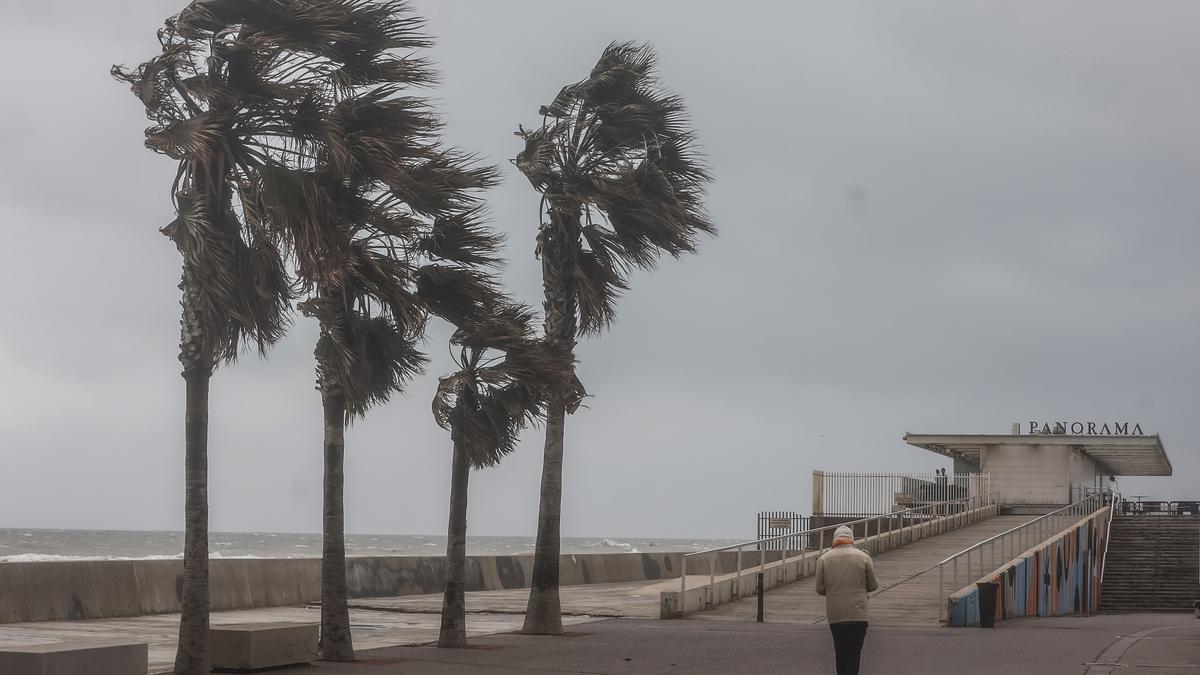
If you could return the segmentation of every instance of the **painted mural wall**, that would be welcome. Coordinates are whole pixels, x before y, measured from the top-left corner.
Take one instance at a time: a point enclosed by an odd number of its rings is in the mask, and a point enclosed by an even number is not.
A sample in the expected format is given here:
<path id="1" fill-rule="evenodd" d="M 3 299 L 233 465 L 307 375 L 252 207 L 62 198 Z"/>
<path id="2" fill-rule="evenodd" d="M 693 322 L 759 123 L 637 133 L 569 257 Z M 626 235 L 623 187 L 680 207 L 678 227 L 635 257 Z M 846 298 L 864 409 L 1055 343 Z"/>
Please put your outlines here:
<path id="1" fill-rule="evenodd" d="M 991 607 L 995 621 L 1024 616 L 1056 616 L 1094 613 L 1099 607 L 1101 574 L 1109 521 L 1109 507 L 1105 507 L 1075 525 L 1044 546 L 1029 551 L 1007 565 L 980 580 L 981 585 L 962 589 L 949 598 L 948 616 L 950 626 L 981 626 L 981 610 Z"/>

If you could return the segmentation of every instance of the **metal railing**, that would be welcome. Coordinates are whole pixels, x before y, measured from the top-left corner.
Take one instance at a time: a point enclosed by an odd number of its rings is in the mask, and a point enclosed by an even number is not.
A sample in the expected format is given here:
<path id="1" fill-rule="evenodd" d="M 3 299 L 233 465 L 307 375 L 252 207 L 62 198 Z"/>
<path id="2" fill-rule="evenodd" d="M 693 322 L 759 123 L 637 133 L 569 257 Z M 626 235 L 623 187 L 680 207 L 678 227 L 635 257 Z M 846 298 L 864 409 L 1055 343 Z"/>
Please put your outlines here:
<path id="1" fill-rule="evenodd" d="M 714 595 L 720 554 L 736 551 L 736 563 L 733 579 L 739 579 L 744 569 L 764 572 L 768 566 L 767 555 L 771 554 L 771 566 L 787 564 L 790 560 L 814 560 L 832 545 L 833 531 L 844 525 L 853 528 L 857 539 L 872 553 L 963 526 L 994 515 L 998 509 L 997 493 L 975 495 L 831 525 L 686 554 L 682 557 L 680 577 L 679 615 L 684 613 L 688 580 L 688 561 L 705 556 L 708 560 L 708 595 L 704 603 L 705 608 L 715 605 Z M 788 548 L 786 542 L 783 549 L 772 549 L 776 542 L 792 541 L 797 537 L 816 546 L 797 550 Z M 743 567 L 747 555 L 758 553 L 758 563 Z"/>
<path id="2" fill-rule="evenodd" d="M 900 508 L 909 508 L 991 493 L 990 475 L 985 474 L 889 473 L 831 472 L 814 471 L 812 476 L 813 514 L 863 517 L 888 513 Z"/>
<path id="3" fill-rule="evenodd" d="M 810 518 L 794 511 L 766 511 L 758 513 L 756 535 L 759 540 L 782 535 L 791 534 L 791 539 L 772 542 L 771 550 L 781 550 L 785 548 L 796 550 L 801 550 L 806 547 L 806 543 L 800 533 L 808 530 L 811 526 Z"/>
<path id="4" fill-rule="evenodd" d="M 974 582 L 1037 545 L 1060 532 L 1079 520 L 1103 507 L 1109 501 L 1104 493 L 1094 493 L 1074 503 L 988 538 L 950 556 L 938 563 L 937 605 L 939 623 L 944 619 L 947 597 Z"/>
<path id="5" fill-rule="evenodd" d="M 1192 515 L 1200 514 L 1200 501 L 1191 500 L 1187 501 L 1144 501 L 1138 498 L 1135 502 L 1123 500 L 1119 501 L 1121 515 L 1146 515 L 1159 516 Z"/>
<path id="6" fill-rule="evenodd" d="M 1120 492 L 1112 491 L 1110 499 L 1108 501 L 1111 507 L 1108 516 L 1108 522 L 1106 531 L 1105 542 L 1100 571 L 1100 581 L 1102 585 L 1107 563 L 1107 555 L 1112 535 L 1112 522 L 1118 510 L 1117 506 L 1123 501 Z"/>

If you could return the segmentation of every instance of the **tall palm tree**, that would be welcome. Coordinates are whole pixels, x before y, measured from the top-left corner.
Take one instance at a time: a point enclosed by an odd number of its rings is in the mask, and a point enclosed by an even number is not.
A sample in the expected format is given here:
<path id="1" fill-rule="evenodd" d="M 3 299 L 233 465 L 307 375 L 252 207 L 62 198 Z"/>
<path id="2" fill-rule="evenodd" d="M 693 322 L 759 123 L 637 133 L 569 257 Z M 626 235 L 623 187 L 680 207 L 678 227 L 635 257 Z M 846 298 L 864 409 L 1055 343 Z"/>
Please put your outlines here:
<path id="1" fill-rule="evenodd" d="M 374 77 L 396 83 L 425 74 L 420 62 L 394 58 L 362 59 L 382 44 L 398 48 L 416 46 L 403 34 L 413 20 L 395 16 L 401 3 L 358 0 L 194 0 L 159 30 L 160 54 L 132 70 L 114 67 L 113 76 L 128 83 L 143 103 L 154 126 L 147 130 L 146 146 L 180 162 L 173 190 L 178 218 L 162 231 L 175 242 L 183 257 L 181 358 L 186 385 L 185 439 L 186 471 L 184 571 L 176 673 L 208 673 L 207 409 L 208 381 L 217 363 L 234 360 L 244 342 L 256 342 L 261 353 L 284 333 L 290 290 L 283 257 L 290 253 L 297 270 L 320 270 L 318 251 L 330 250 L 341 241 L 324 230 L 294 229 L 266 205 L 282 203 L 270 176 L 313 168 L 321 155 L 345 155 L 347 140 L 322 134 L 331 90 Z M 444 154 L 428 163 L 444 166 Z"/>
<path id="2" fill-rule="evenodd" d="M 355 659 L 349 620 L 345 557 L 344 476 L 345 428 L 348 422 L 397 391 L 425 362 L 415 343 L 423 338 L 427 312 L 457 317 L 492 291 L 473 268 L 488 262 L 496 242 L 477 220 L 478 198 L 474 192 L 495 182 L 495 169 L 476 165 L 471 156 L 441 146 L 437 138 L 441 123 L 422 99 L 403 95 L 405 87 L 431 85 L 435 78 L 428 63 L 410 53 L 429 44 L 404 2 L 353 2 L 355 13 L 368 15 L 350 23 L 338 55 L 341 65 L 313 70 L 307 81 L 324 94 L 315 106 L 325 105 L 317 137 L 321 140 L 313 169 L 262 171 L 263 209 L 285 228 L 294 247 L 297 275 L 310 297 L 304 311 L 319 320 L 322 334 L 315 353 L 324 414 L 324 455 L 321 658 L 341 662 Z"/>
<path id="3" fill-rule="evenodd" d="M 345 289 L 323 287 L 316 297 L 302 304 L 302 310 L 320 321 L 320 334 L 315 351 L 317 366 L 317 387 L 322 397 L 324 446 L 321 597 L 321 625 L 320 656 L 326 660 L 354 660 L 354 652 L 350 630 L 345 556 L 344 477 L 345 430 L 349 419 L 362 416 L 374 404 L 386 401 L 392 393 L 400 391 L 405 381 L 420 370 L 425 359 L 412 338 L 396 321 L 388 310 L 374 307 L 368 296 Z"/>
<path id="4" fill-rule="evenodd" d="M 505 302 L 482 320 L 466 322 L 451 336 L 451 345 L 460 348 L 456 360 L 457 372 L 442 378 L 433 402 L 433 415 L 438 424 L 451 432 L 453 451 L 446 562 L 446 580 L 438 647 L 467 647 L 465 615 L 465 578 L 468 483 L 471 470 L 493 466 L 514 450 L 522 428 L 542 416 L 547 397 L 561 372 L 570 365 L 564 352 L 557 353 L 534 337 L 532 312 L 528 308 Z"/>
<path id="5" fill-rule="evenodd" d="M 563 87 L 553 101 L 539 110 L 543 121 L 538 129 L 517 131 L 526 143 L 514 162 L 541 195 L 548 221 L 540 225 L 537 241 L 542 266 L 545 301 L 544 340 L 572 354 L 578 337 L 599 332 L 613 322 L 617 297 L 626 289 L 631 268 L 653 268 L 663 251 L 677 257 L 694 251 L 700 233 L 716 233 L 703 208 L 703 191 L 711 177 L 694 150 L 695 133 L 690 130 L 681 98 L 661 89 L 655 75 L 655 54 L 649 45 L 611 43 L 586 79 Z M 562 630 L 559 590 L 560 514 L 565 415 L 576 409 L 584 392 L 568 368 L 548 405 L 539 515 L 532 584 L 523 631 L 532 634 L 560 634 Z"/>
<path id="6" fill-rule="evenodd" d="M 426 359 L 416 343 L 423 338 L 426 314 L 431 311 L 447 317 L 476 317 L 495 294 L 485 277 L 461 261 L 489 255 L 498 238 L 486 232 L 470 213 L 433 219 L 429 227 L 413 227 L 413 239 L 381 238 L 379 233 L 357 229 L 338 264 L 341 273 L 332 281 L 321 281 L 312 298 L 300 304 L 304 313 L 319 320 L 321 330 L 315 353 L 324 417 L 324 478 L 321 657 L 326 660 L 354 660 L 349 620 L 344 537 L 344 434 L 347 423 L 401 390 L 406 380 L 420 371 Z M 473 234 L 451 238 L 467 230 Z"/>
<path id="7" fill-rule="evenodd" d="M 175 673 L 191 675 L 208 672 L 208 549 L 207 440 L 209 380 L 218 364 L 235 360 L 243 343 L 253 342 L 261 353 L 283 335 L 290 292 L 277 237 L 252 218 L 238 217 L 245 181 L 254 164 L 268 160 L 259 156 L 256 125 L 262 120 L 239 106 L 240 90 L 231 80 L 231 63 L 236 60 L 223 44 L 190 37 L 186 22 L 177 17 L 160 34 L 162 53 L 130 72 L 114 67 L 113 75 L 127 82 L 142 100 L 154 125 L 146 131 L 146 146 L 180 162 L 173 190 L 177 218 L 161 231 L 175 243 L 182 257 L 180 358 L 185 382 L 185 533 L 180 628 Z"/>

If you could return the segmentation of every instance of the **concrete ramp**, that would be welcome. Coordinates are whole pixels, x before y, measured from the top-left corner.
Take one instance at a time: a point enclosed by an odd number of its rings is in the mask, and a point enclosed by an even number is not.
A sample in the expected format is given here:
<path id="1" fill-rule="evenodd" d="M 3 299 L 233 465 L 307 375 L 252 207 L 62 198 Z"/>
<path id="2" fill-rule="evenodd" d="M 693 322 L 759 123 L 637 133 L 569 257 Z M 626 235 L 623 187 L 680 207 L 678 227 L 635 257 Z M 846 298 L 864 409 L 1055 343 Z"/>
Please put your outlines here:
<path id="1" fill-rule="evenodd" d="M 940 561 L 978 542 L 1034 519 L 1032 515 L 996 516 L 971 525 L 936 535 L 880 554 L 874 557 L 881 588 L 871 595 L 870 619 L 871 625 L 905 626 L 938 626 L 937 565 Z M 815 579 L 810 576 L 770 590 L 764 596 L 764 617 L 767 622 L 812 624 L 825 622 L 825 600 L 814 591 Z M 690 614 L 689 618 L 727 620 L 731 619 L 756 620 L 757 596 L 750 595 L 706 611 Z"/>

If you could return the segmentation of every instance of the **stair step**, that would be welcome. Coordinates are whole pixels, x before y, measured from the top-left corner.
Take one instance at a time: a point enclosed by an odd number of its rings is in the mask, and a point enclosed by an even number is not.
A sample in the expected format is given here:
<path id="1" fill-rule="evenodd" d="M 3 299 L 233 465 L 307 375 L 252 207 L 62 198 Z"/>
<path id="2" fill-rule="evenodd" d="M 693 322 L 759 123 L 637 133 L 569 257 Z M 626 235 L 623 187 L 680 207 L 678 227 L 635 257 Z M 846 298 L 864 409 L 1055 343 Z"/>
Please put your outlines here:
<path id="1" fill-rule="evenodd" d="M 1116 517 L 1110 532 L 1100 606 L 1102 611 L 1125 612 L 1148 611 L 1190 611 L 1194 601 L 1200 598 L 1200 518 L 1190 517 Z"/>

